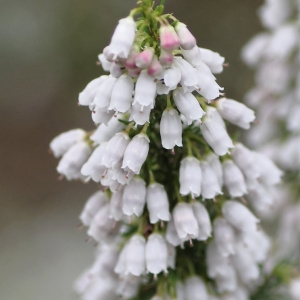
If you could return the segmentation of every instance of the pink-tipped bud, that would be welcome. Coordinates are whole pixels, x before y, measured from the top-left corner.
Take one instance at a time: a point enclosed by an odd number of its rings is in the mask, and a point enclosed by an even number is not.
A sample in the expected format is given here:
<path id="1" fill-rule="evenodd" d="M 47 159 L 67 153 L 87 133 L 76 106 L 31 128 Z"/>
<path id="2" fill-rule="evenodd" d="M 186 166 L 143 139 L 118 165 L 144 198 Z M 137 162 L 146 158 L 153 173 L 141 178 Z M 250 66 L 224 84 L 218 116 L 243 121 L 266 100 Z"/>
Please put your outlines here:
<path id="1" fill-rule="evenodd" d="M 161 64 L 161 65 L 166 67 L 171 66 L 172 62 L 173 64 L 174 58 L 174 57 L 172 53 L 167 51 L 162 50 L 160 55 L 159 60 Z"/>
<path id="2" fill-rule="evenodd" d="M 154 55 L 154 51 L 153 48 L 147 48 L 136 56 L 135 61 L 137 67 L 141 69 L 145 69 L 146 68 L 150 65 Z"/>
<path id="3" fill-rule="evenodd" d="M 176 32 L 180 40 L 180 46 L 185 50 L 191 50 L 195 45 L 196 47 L 196 40 L 195 38 L 187 28 L 186 25 L 180 22 L 178 22 L 175 27 Z"/>
<path id="4" fill-rule="evenodd" d="M 159 61 L 158 61 L 156 57 L 154 57 L 149 67 L 148 68 L 148 74 L 152 76 L 155 76 L 161 74 L 163 69 Z"/>
<path id="5" fill-rule="evenodd" d="M 162 49 L 167 50 L 173 50 L 179 47 L 180 45 L 180 40 L 174 29 L 171 25 L 167 25 L 169 26 L 161 26 L 159 31 L 160 37 L 160 44 Z"/>
<path id="6" fill-rule="evenodd" d="M 138 54 L 139 54 L 139 50 L 137 46 L 138 45 L 134 45 L 131 49 L 128 57 L 125 63 L 125 67 L 128 69 L 133 69 L 137 68 L 135 60 Z"/>

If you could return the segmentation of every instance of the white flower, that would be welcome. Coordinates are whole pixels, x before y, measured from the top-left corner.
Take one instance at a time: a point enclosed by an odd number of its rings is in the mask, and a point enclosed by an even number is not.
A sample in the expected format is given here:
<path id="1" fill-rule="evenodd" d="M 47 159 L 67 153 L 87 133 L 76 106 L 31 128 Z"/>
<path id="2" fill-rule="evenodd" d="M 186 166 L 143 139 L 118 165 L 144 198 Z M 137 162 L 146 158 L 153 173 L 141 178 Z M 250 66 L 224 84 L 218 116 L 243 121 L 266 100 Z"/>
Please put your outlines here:
<path id="1" fill-rule="evenodd" d="M 242 204 L 238 202 L 234 201 L 226 201 L 222 208 L 222 210 L 224 217 L 227 221 L 229 223 L 235 228 L 242 231 L 249 232 L 257 230 L 257 225 L 256 225 L 259 221 L 252 213 L 251 211 Z"/>
<path id="2" fill-rule="evenodd" d="M 50 143 L 50 148 L 56 158 L 61 156 L 69 150 L 71 146 L 81 141 L 83 141 L 86 136 L 86 132 L 84 130 L 80 129 L 74 129 L 60 134 L 53 139 Z"/>
<path id="3" fill-rule="evenodd" d="M 122 201 L 123 199 L 123 203 L 122 210 L 123 208 L 123 213 L 128 216 L 136 215 L 137 216 L 141 216 L 143 212 L 145 203 L 146 201 L 146 186 L 145 181 L 140 178 L 137 177 L 133 178 L 129 184 L 125 186 Z"/>
<path id="4" fill-rule="evenodd" d="M 190 89 L 195 90 L 195 86 L 197 85 L 198 81 L 197 70 L 194 68 L 187 61 L 180 57 L 174 57 L 174 63 L 173 63 L 175 68 L 179 69 L 181 76 L 180 84 L 181 84 L 184 91 L 186 91 Z"/>
<path id="5" fill-rule="evenodd" d="M 145 256 L 145 247 L 146 243 L 144 237 L 140 235 L 133 235 L 127 243 L 122 250 L 115 268 L 115 272 L 121 275 L 126 275 L 131 274 L 135 276 L 140 276 L 145 273 L 146 269 Z"/>
<path id="6" fill-rule="evenodd" d="M 178 236 L 182 241 L 190 239 L 195 239 L 198 237 L 199 233 L 199 229 L 197 219 L 196 219 L 191 205 L 187 203 L 186 203 L 181 202 L 177 203 L 173 211 L 173 217 L 175 226 Z"/>
<path id="7" fill-rule="evenodd" d="M 212 229 L 210 218 L 210 217 L 204 205 L 196 201 L 194 201 L 191 203 L 193 210 L 194 214 L 198 223 L 199 229 L 199 233 L 197 239 L 201 241 L 207 240 L 211 235 Z"/>
<path id="8" fill-rule="evenodd" d="M 182 88 L 177 88 L 173 93 L 174 100 L 176 105 L 178 109 L 185 117 L 188 125 L 189 125 L 193 122 L 192 121 L 201 119 L 202 117 L 205 113 L 202 109 L 197 99 L 192 93 L 188 92 L 184 92 Z"/>
<path id="9" fill-rule="evenodd" d="M 78 102 L 80 105 L 87 106 L 93 103 L 95 97 L 101 84 L 105 81 L 108 76 L 107 75 L 103 75 L 98 78 L 95 79 L 88 83 L 88 84 L 85 88 L 80 94 L 79 92 L 79 102 Z"/>
<path id="10" fill-rule="evenodd" d="M 201 192 L 204 199 L 210 199 L 214 198 L 217 194 L 222 194 L 222 192 L 217 176 L 214 172 L 213 170 L 207 162 L 202 161 L 200 164 L 202 172 L 201 188 Z"/>
<path id="11" fill-rule="evenodd" d="M 167 242 L 168 257 L 167 262 L 167 266 L 174 270 L 175 270 L 176 254 L 176 249 L 172 244 L 168 243 Z"/>
<path id="12" fill-rule="evenodd" d="M 110 44 L 107 48 L 108 48 L 105 54 L 106 58 L 110 61 L 111 60 L 115 60 L 118 58 L 127 58 L 134 41 L 135 37 L 135 33 L 136 25 L 134 20 L 131 16 L 127 16 L 129 17 L 120 20 L 113 34 Z"/>
<path id="13" fill-rule="evenodd" d="M 122 74 L 117 80 L 113 87 L 111 96 L 111 100 L 108 109 L 111 110 L 115 110 L 116 112 L 120 112 L 125 113 L 131 106 L 134 84 L 131 78 L 131 77 L 126 74 Z"/>
<path id="14" fill-rule="evenodd" d="M 91 223 L 88 231 L 87 234 L 92 237 L 95 241 L 100 242 L 102 242 L 110 236 L 116 229 L 114 225 L 115 221 L 114 220 L 109 218 L 109 206 L 111 206 L 107 203 L 96 213 Z"/>
<path id="15" fill-rule="evenodd" d="M 94 108 L 92 111 L 92 119 L 95 124 L 99 124 L 102 123 L 107 125 L 111 118 L 115 113 L 113 110 L 109 111 L 108 112 L 107 107 L 100 108 L 96 107 L 94 107 Z"/>
<path id="16" fill-rule="evenodd" d="M 220 122 L 219 117 L 216 117 L 217 111 L 210 107 L 200 127 L 203 137 L 217 155 L 222 156 L 228 152 L 229 148 L 233 148 L 234 146 L 227 132 L 226 128 L 224 128 L 224 123 Z"/>
<path id="17" fill-rule="evenodd" d="M 223 168 L 223 175 L 224 183 L 231 197 L 240 197 L 247 193 L 247 190 L 245 182 L 244 177 L 240 169 L 236 166 L 232 160 L 227 160 L 222 163 Z"/>
<path id="18" fill-rule="evenodd" d="M 182 124 L 179 116 L 176 110 L 174 109 L 165 109 L 162 115 L 162 117 L 160 123 L 160 130 L 162 146 L 166 149 L 173 149 L 176 145 L 180 147 L 182 147 Z"/>
<path id="19" fill-rule="evenodd" d="M 232 257 L 233 262 L 239 277 L 244 284 L 247 285 L 256 280 L 259 278 L 259 269 L 248 249 L 238 244 L 236 246 L 236 253 Z"/>
<path id="20" fill-rule="evenodd" d="M 122 131 L 125 127 L 124 123 L 120 122 L 118 118 L 121 118 L 121 114 L 116 117 L 111 117 L 108 123 L 106 124 L 103 123 L 99 125 L 95 131 L 89 138 L 97 144 L 99 144 L 109 141 L 116 133 Z"/>
<path id="21" fill-rule="evenodd" d="M 109 104 L 110 104 L 112 92 L 115 84 L 117 80 L 117 78 L 116 78 L 111 75 L 109 75 L 101 84 L 98 89 L 95 97 L 93 103 L 98 108 L 108 108 Z"/>
<path id="22" fill-rule="evenodd" d="M 208 300 L 208 294 L 205 285 L 203 281 L 200 277 L 196 276 L 194 276 L 188 278 L 185 283 L 185 299 L 192 300 Z"/>
<path id="23" fill-rule="evenodd" d="M 203 63 L 201 59 L 201 54 L 200 50 L 198 46 L 195 46 L 189 50 L 185 50 L 183 49 L 181 50 L 184 57 L 193 67 L 195 67 Z"/>
<path id="24" fill-rule="evenodd" d="M 169 87 L 168 93 L 170 90 L 174 90 L 177 86 L 181 79 L 181 74 L 180 70 L 172 65 L 172 66 L 164 71 L 163 76 L 163 80 L 166 87 Z"/>
<path id="25" fill-rule="evenodd" d="M 163 186 L 163 185 L 157 183 L 153 183 L 148 186 L 147 190 L 147 194 L 146 198 L 147 206 L 149 213 L 150 223 L 154 224 L 158 222 L 159 220 L 166 221 L 170 221 L 169 203 L 167 194 Z"/>
<path id="26" fill-rule="evenodd" d="M 174 220 L 172 219 L 168 222 L 166 232 L 166 240 L 172 245 L 176 247 L 182 243 L 181 239 L 179 238 L 175 227 Z"/>
<path id="27" fill-rule="evenodd" d="M 125 299 L 130 299 L 135 297 L 136 296 L 137 296 L 141 283 L 141 278 L 136 276 L 130 275 L 126 275 L 128 276 L 123 276 L 119 279 L 116 290 L 116 294 L 120 296 L 119 297 L 118 300 L 121 297 Z"/>
<path id="28" fill-rule="evenodd" d="M 201 57 L 203 61 L 206 65 L 208 65 L 212 72 L 213 73 L 221 73 L 223 70 L 223 66 L 225 59 L 225 58 L 219 55 L 219 53 L 211 51 L 211 50 L 203 48 L 200 48 L 201 53 Z"/>
<path id="29" fill-rule="evenodd" d="M 88 177 L 92 178 L 92 180 L 96 182 L 100 182 L 102 175 L 104 172 L 106 168 L 105 166 L 99 163 L 101 160 L 107 143 L 103 143 L 95 149 L 87 161 L 82 167 L 81 170 L 81 174 Z"/>
<path id="30" fill-rule="evenodd" d="M 201 190 L 201 186 L 202 174 L 199 160 L 193 157 L 189 156 L 181 160 L 179 172 L 180 191 L 180 195 L 188 195 L 190 192 L 193 197 L 197 197 L 200 196 Z"/>
<path id="31" fill-rule="evenodd" d="M 179 22 L 175 25 L 175 29 L 180 41 L 180 45 L 182 49 L 188 50 L 192 49 L 195 45 L 196 47 L 196 40 L 195 38 L 187 28 L 188 27 L 184 24 L 180 22 Z"/>
<path id="32" fill-rule="evenodd" d="M 234 100 L 225 98 L 222 98 L 217 101 L 217 108 L 221 116 L 226 120 L 244 129 L 249 129 L 250 127 L 250 122 L 253 122 L 255 119 L 254 111 L 250 109 L 243 104 Z"/>
<path id="33" fill-rule="evenodd" d="M 213 153 L 210 153 L 206 158 L 206 160 L 212 169 L 213 171 L 216 175 L 217 176 L 220 187 L 224 186 L 223 185 L 223 173 L 222 166 L 220 162 L 219 157 Z"/>
<path id="34" fill-rule="evenodd" d="M 85 178 L 81 173 L 80 171 L 83 165 L 87 160 L 92 152 L 91 148 L 86 142 L 82 141 L 77 143 L 70 147 L 68 151 L 65 153 L 59 162 L 57 169 L 58 173 L 65 176 L 68 180 L 85 179 Z"/>
<path id="35" fill-rule="evenodd" d="M 104 53 L 102 53 L 98 55 L 99 62 L 100 62 L 102 67 L 104 71 L 110 72 L 111 67 L 113 63 L 113 62 L 108 61 L 105 56 Z"/>
<path id="36" fill-rule="evenodd" d="M 131 112 L 130 116 L 129 121 L 133 121 L 138 125 L 143 125 L 147 122 L 149 122 L 150 113 L 152 109 L 153 105 L 151 104 L 147 106 L 144 106 L 140 104 L 138 102 L 134 104 L 133 104 L 131 108 Z"/>
<path id="37" fill-rule="evenodd" d="M 128 145 L 125 151 L 123 160 L 122 167 L 125 171 L 130 171 L 136 174 L 139 174 L 142 166 L 146 159 L 148 155 L 149 147 L 149 143 L 150 141 L 146 134 L 140 133 L 133 138 Z"/>
<path id="38" fill-rule="evenodd" d="M 259 177 L 260 175 L 260 170 L 257 161 L 253 152 L 240 143 L 237 143 L 232 151 L 232 156 L 235 163 L 241 170 L 246 177 L 247 178 L 251 179 L 255 179 Z"/>
<path id="39" fill-rule="evenodd" d="M 122 208 L 123 204 L 122 200 L 123 196 L 123 190 L 113 192 L 110 200 L 110 204 L 109 217 L 115 220 L 116 221 L 121 221 L 123 218 L 123 212 Z"/>
<path id="40" fill-rule="evenodd" d="M 153 107 L 156 94 L 156 84 L 153 77 L 149 75 L 148 76 L 147 70 L 143 70 L 140 74 L 137 80 L 135 88 L 135 91 L 133 104 L 139 103 L 142 106 L 147 106 L 152 105 L 152 108 Z"/>
<path id="41" fill-rule="evenodd" d="M 96 213 L 106 204 L 107 204 L 109 199 L 107 195 L 101 191 L 98 191 L 92 195 L 87 201 L 79 217 L 81 221 L 85 226 L 89 226 Z"/>
<path id="42" fill-rule="evenodd" d="M 264 184 L 269 186 L 278 184 L 280 181 L 283 174 L 283 173 L 273 162 L 270 158 L 263 154 L 256 152 L 254 154 L 256 160 L 257 160 L 260 171 L 260 173 L 259 180 Z"/>
<path id="43" fill-rule="evenodd" d="M 214 230 L 214 234 L 216 246 L 218 250 L 221 255 L 226 257 L 230 255 L 235 254 L 235 243 L 236 245 L 235 234 L 234 229 L 227 223 L 225 219 L 219 217 L 214 220 L 213 226 Z"/>
<path id="44" fill-rule="evenodd" d="M 145 251 L 146 263 L 146 267 L 147 271 L 151 273 L 156 275 L 163 271 L 163 272 L 167 273 L 168 254 L 168 250 L 166 241 L 165 240 L 161 235 L 156 233 L 152 233 L 148 238 Z"/>
<path id="45" fill-rule="evenodd" d="M 117 133 L 110 139 L 105 148 L 102 157 L 101 162 L 98 162 L 109 168 L 114 168 L 117 164 L 123 157 L 125 150 L 129 143 L 129 138 L 127 134 L 123 132 L 118 132 L 120 133 Z"/>
<path id="46" fill-rule="evenodd" d="M 237 280 L 236 272 L 233 266 L 226 269 L 228 270 L 227 271 L 226 276 L 216 276 L 215 280 L 217 285 L 217 289 L 219 293 L 230 292 L 234 292 L 237 288 L 238 285 Z M 238 300 L 242 300 L 239 298 L 235 299 Z"/>

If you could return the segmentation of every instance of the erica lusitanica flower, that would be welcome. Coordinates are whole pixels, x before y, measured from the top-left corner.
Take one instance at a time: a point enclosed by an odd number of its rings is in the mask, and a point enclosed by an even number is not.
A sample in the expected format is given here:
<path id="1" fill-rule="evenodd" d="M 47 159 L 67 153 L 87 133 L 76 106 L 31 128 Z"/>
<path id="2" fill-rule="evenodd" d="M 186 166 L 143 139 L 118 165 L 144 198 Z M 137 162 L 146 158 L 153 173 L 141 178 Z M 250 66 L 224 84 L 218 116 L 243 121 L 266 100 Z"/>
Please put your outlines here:
<path id="1" fill-rule="evenodd" d="M 263 205 L 271 208 L 271 203 L 261 200 L 252 193 L 253 187 L 258 185 L 263 189 L 271 190 L 280 178 L 270 181 L 266 180 L 266 170 L 262 166 L 271 164 L 268 158 L 250 150 L 233 138 L 227 130 L 228 122 L 247 130 L 255 117 L 253 111 L 237 101 L 225 98 L 214 74 L 222 72 L 225 59 L 217 53 L 198 46 L 195 38 L 186 25 L 177 20 L 173 15 L 164 13 L 164 0 L 157 7 L 152 0 L 140 0 L 128 16 L 120 20 L 113 33 L 109 44 L 98 57 L 106 74 L 91 81 L 79 95 L 79 104 L 90 109 L 93 121 L 98 127 L 92 131 L 74 129 L 58 136 L 51 142 L 50 147 L 56 157 L 62 157 L 56 170 L 68 180 L 77 179 L 87 182 L 95 182 L 95 193 L 88 200 L 80 216 L 81 221 L 87 228 L 88 235 L 98 243 L 95 263 L 82 274 L 75 284 L 76 290 L 84 300 L 137 299 L 203 300 L 220 299 L 247 300 L 265 276 L 258 266 L 266 259 L 271 243 L 259 224 L 260 220 L 252 213 L 252 207 Z"/>

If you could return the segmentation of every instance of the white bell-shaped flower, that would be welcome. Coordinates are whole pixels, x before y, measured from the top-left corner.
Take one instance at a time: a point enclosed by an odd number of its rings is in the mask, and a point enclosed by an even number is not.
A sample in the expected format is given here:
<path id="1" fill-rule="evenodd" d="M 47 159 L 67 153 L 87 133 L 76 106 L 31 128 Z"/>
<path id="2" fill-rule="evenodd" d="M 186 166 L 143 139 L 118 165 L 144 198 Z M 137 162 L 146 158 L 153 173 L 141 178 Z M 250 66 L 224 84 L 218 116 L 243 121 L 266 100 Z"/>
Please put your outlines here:
<path id="1" fill-rule="evenodd" d="M 232 151 L 232 157 L 235 163 L 241 170 L 246 177 L 246 178 L 253 179 L 257 179 L 260 175 L 260 170 L 259 165 L 255 157 L 255 156 L 254 152 L 253 152 L 240 143 L 237 143 Z"/>
<path id="2" fill-rule="evenodd" d="M 110 236 L 117 229 L 115 225 L 115 221 L 114 220 L 109 218 L 109 211 L 110 207 L 109 203 L 107 203 L 97 212 L 93 219 L 91 223 L 88 232 L 86 233 L 96 241 L 98 242 L 102 242 Z"/>
<path id="3" fill-rule="evenodd" d="M 226 201 L 222 208 L 222 212 L 224 217 L 227 221 L 229 223 L 235 228 L 238 230 L 247 231 L 245 232 L 251 231 L 249 232 L 257 230 L 257 223 L 260 222 L 252 213 L 251 211 L 242 204 L 236 201 Z"/>
<path id="4" fill-rule="evenodd" d="M 178 109 L 185 117 L 188 125 L 189 125 L 193 122 L 192 121 L 201 119 L 202 117 L 205 113 L 202 109 L 197 99 L 192 93 L 188 92 L 184 92 L 182 88 L 177 88 L 173 93 L 174 100 L 176 105 Z"/>
<path id="5" fill-rule="evenodd" d="M 215 281 L 216 281 L 217 289 L 219 293 L 230 292 L 234 292 L 237 288 L 238 285 L 237 280 L 237 276 L 234 267 L 228 267 L 227 270 L 226 276 L 216 276 Z M 239 299 L 241 298 L 238 298 L 235 300 Z"/>
<path id="6" fill-rule="evenodd" d="M 135 34 L 136 26 L 134 19 L 130 16 L 126 17 L 128 18 L 124 18 L 120 20 L 119 19 L 119 23 L 116 28 L 111 39 L 110 45 L 106 48 L 108 48 L 106 52 L 104 53 L 106 57 L 109 61 L 111 60 L 115 60 L 118 58 L 127 58 L 129 55 L 130 50 L 133 44 L 135 38 Z"/>
<path id="7" fill-rule="evenodd" d="M 115 84 L 117 80 L 117 78 L 116 78 L 111 75 L 109 75 L 101 84 L 98 89 L 97 93 L 94 99 L 93 104 L 98 108 L 108 108 L 109 104 L 110 104 L 112 92 Z"/>
<path id="8" fill-rule="evenodd" d="M 153 105 L 154 103 L 155 98 L 156 94 L 156 84 L 153 77 L 149 75 L 148 76 L 147 70 L 143 70 L 140 74 L 137 80 L 135 88 L 135 91 L 133 104 L 139 103 L 142 106 L 146 106 Z"/>
<path id="9" fill-rule="evenodd" d="M 99 162 L 101 161 L 106 145 L 106 143 L 102 143 L 101 145 L 96 148 L 95 149 L 87 161 L 82 167 L 81 170 L 81 174 L 90 178 L 92 178 L 92 180 L 96 182 L 100 182 L 102 175 L 104 172 L 106 168 L 105 166 L 100 164 Z"/>
<path id="10" fill-rule="evenodd" d="M 190 239 L 195 239 L 198 237 L 199 233 L 199 228 L 197 220 L 193 212 L 192 206 L 190 204 L 181 202 L 177 204 L 176 205 L 172 213 L 173 217 L 175 226 L 178 236 L 182 241 Z"/>
<path id="11" fill-rule="evenodd" d="M 122 131 L 125 127 L 124 123 L 120 122 L 119 119 L 120 117 L 121 119 L 121 115 L 116 116 L 118 117 L 111 117 L 111 118 L 107 124 L 100 124 L 95 131 L 89 138 L 97 144 L 99 144 L 109 141 L 116 133 Z"/>
<path id="12" fill-rule="evenodd" d="M 204 283 L 202 279 L 201 278 L 197 276 L 193 276 L 188 278 L 185 283 L 185 299 L 194 300 L 209 300 L 209 296 Z"/>
<path id="13" fill-rule="evenodd" d="M 146 200 L 146 185 L 145 181 L 138 177 L 136 177 L 131 180 L 129 184 L 125 186 L 123 194 L 122 202 L 123 204 L 122 209 L 124 214 L 128 216 L 136 215 L 138 217 L 142 215 L 144 208 L 144 207 Z"/>
<path id="14" fill-rule="evenodd" d="M 218 250 L 221 255 L 227 257 L 227 256 L 235 254 L 235 247 L 236 241 L 235 234 L 234 230 L 230 225 L 225 219 L 219 217 L 215 219 L 213 224 L 214 230 L 214 234 L 216 246 Z"/>
<path id="15" fill-rule="evenodd" d="M 202 172 L 201 188 L 201 192 L 204 199 L 213 199 L 216 195 L 221 194 L 222 194 L 222 190 L 217 177 L 210 165 L 207 162 L 203 161 L 200 164 Z"/>
<path id="16" fill-rule="evenodd" d="M 157 183 L 153 183 L 148 186 L 147 190 L 147 194 L 146 198 L 147 206 L 149 213 L 150 223 L 153 224 L 157 223 L 159 220 L 164 221 L 170 221 L 169 203 L 167 194 L 162 184 Z"/>
<path id="17" fill-rule="evenodd" d="M 126 74 L 124 74 L 119 77 L 114 85 L 112 90 L 111 99 L 110 103 L 108 107 L 109 110 L 113 110 L 117 112 L 126 113 L 124 112 L 128 111 L 131 106 L 133 92 L 134 84 L 131 78 L 131 77 Z"/>
<path id="18" fill-rule="evenodd" d="M 98 58 L 101 65 L 104 71 L 110 72 L 111 67 L 113 63 L 113 62 L 107 60 L 106 55 L 105 57 L 104 53 L 102 53 L 98 55 Z"/>
<path id="19" fill-rule="evenodd" d="M 254 155 L 258 163 L 258 166 L 260 170 L 260 174 L 259 179 L 263 184 L 270 186 L 275 185 L 279 183 L 283 174 L 283 173 L 273 162 L 269 157 L 261 153 L 255 152 L 254 151 Z"/>
<path id="20" fill-rule="evenodd" d="M 208 162 L 211 167 L 213 171 L 216 175 L 217 176 L 220 187 L 224 186 L 223 185 L 223 175 L 222 164 L 221 164 L 218 156 L 213 153 L 211 153 L 206 157 L 206 161 Z"/>
<path id="21" fill-rule="evenodd" d="M 107 107 L 100 108 L 96 107 L 94 107 L 91 114 L 93 122 L 96 124 L 98 124 L 102 123 L 107 125 L 111 118 L 115 113 L 115 111 L 111 110 L 107 110 Z"/>
<path id="22" fill-rule="evenodd" d="M 205 118 L 203 118 L 203 122 L 200 126 L 201 131 L 204 138 L 209 145 L 217 155 L 222 156 L 226 154 L 229 150 L 229 148 L 233 148 L 234 146 L 227 132 L 226 128 L 224 128 L 224 123 L 220 122 L 219 117 L 214 116 L 218 113 L 214 108 L 210 107 L 207 111 Z"/>
<path id="23" fill-rule="evenodd" d="M 201 53 L 199 48 L 197 45 L 195 46 L 189 50 L 187 50 L 181 49 L 183 55 L 186 60 L 194 67 L 195 67 L 201 64 L 202 62 L 201 57 Z"/>
<path id="24" fill-rule="evenodd" d="M 199 233 L 197 239 L 201 241 L 205 241 L 206 240 L 211 236 L 212 228 L 211 224 L 210 217 L 204 205 L 200 203 L 197 201 L 193 201 L 191 204 L 194 214 L 198 223 L 199 231 Z"/>
<path id="25" fill-rule="evenodd" d="M 184 23 L 178 22 L 175 26 L 175 30 L 179 38 L 181 48 L 186 49 L 184 50 L 189 50 L 196 46 L 196 40 L 195 38 L 187 28 L 187 27 Z"/>
<path id="26" fill-rule="evenodd" d="M 81 173 L 80 171 L 83 165 L 88 159 L 92 151 L 90 146 L 86 143 L 86 142 L 82 141 L 77 143 L 70 147 L 68 151 L 64 154 L 58 164 L 57 169 L 58 173 L 59 173 L 67 178 L 67 180 L 85 179 L 85 178 Z"/>
<path id="27" fill-rule="evenodd" d="M 166 239 L 171 245 L 175 246 L 175 247 L 180 245 L 181 243 L 182 245 L 182 240 L 179 238 L 175 227 L 174 220 L 172 219 L 168 222 L 166 232 Z"/>
<path id="28" fill-rule="evenodd" d="M 222 72 L 223 70 L 223 66 L 225 59 L 225 58 L 219 55 L 219 53 L 211 51 L 211 50 L 203 48 L 200 48 L 201 53 L 201 57 L 203 61 L 206 65 L 208 65 L 212 72 L 213 73 L 217 74 Z"/>
<path id="29" fill-rule="evenodd" d="M 130 141 L 128 135 L 124 132 L 119 132 L 114 135 L 108 142 L 104 150 L 102 157 L 101 162 L 98 162 L 109 168 L 114 168 L 118 163 L 118 162 L 122 160 L 125 151 Z"/>
<path id="30" fill-rule="evenodd" d="M 259 269 L 252 256 L 248 249 L 244 247 L 241 245 L 237 245 L 236 247 L 236 251 L 235 255 L 231 256 L 238 275 L 242 282 L 246 285 L 247 285 L 253 282 L 259 278 L 259 273 L 260 275 Z"/>
<path id="31" fill-rule="evenodd" d="M 79 92 L 79 97 L 78 101 L 79 105 L 88 106 L 93 103 L 95 97 L 97 93 L 99 88 L 108 76 L 107 75 L 103 75 L 98 78 L 95 79 L 88 83 L 88 84 L 85 88 L 80 94 Z"/>
<path id="32" fill-rule="evenodd" d="M 112 193 L 112 195 L 110 200 L 110 204 L 109 217 L 115 220 L 116 221 L 121 221 L 123 218 L 123 209 L 122 211 L 123 203 L 123 191 L 122 189 Z"/>
<path id="33" fill-rule="evenodd" d="M 107 194 L 106 194 L 101 191 L 98 191 L 92 195 L 87 201 L 79 217 L 81 221 L 85 226 L 89 226 L 96 213 L 106 204 L 107 204 L 109 199 L 108 198 Z"/>
<path id="34" fill-rule="evenodd" d="M 167 273 L 168 253 L 167 243 L 166 242 L 162 235 L 156 233 L 152 233 L 148 238 L 145 251 L 146 262 L 146 266 L 147 272 L 149 272 L 156 275 L 163 271 L 165 273 Z"/>
<path id="35" fill-rule="evenodd" d="M 224 98 L 222 98 L 217 101 L 217 108 L 221 116 L 226 120 L 244 129 L 249 129 L 250 127 L 250 122 L 252 122 L 255 120 L 255 116 L 254 111 L 248 108 L 248 107 L 241 103 L 237 101 L 230 99 Z"/>
<path id="36" fill-rule="evenodd" d="M 180 164 L 179 174 L 180 192 L 181 195 L 187 195 L 191 193 L 192 197 L 196 197 L 200 196 L 201 191 L 201 187 L 202 173 L 199 160 L 191 156 L 188 156 L 183 159 Z"/>
<path id="37" fill-rule="evenodd" d="M 61 156 L 69 150 L 71 146 L 81 141 L 83 141 L 86 136 L 86 132 L 84 130 L 80 129 L 74 129 L 60 134 L 53 139 L 50 143 L 50 148 L 56 158 Z"/>
<path id="38" fill-rule="evenodd" d="M 227 276 L 229 268 L 233 268 L 230 257 L 225 257 L 220 254 L 217 248 L 216 244 L 214 240 L 212 240 L 208 243 L 206 251 L 206 262 L 208 270 L 208 274 L 210 278 L 223 277 Z"/>
<path id="39" fill-rule="evenodd" d="M 129 121 L 133 121 L 138 125 L 143 125 L 147 122 L 149 122 L 150 114 L 151 111 L 153 107 L 153 105 L 151 104 L 147 106 L 144 106 L 138 103 L 134 103 L 131 108 L 131 112 L 130 116 Z"/>
<path id="40" fill-rule="evenodd" d="M 240 169 L 236 166 L 232 160 L 227 160 L 222 163 L 223 168 L 223 175 L 224 183 L 231 197 L 240 197 L 247 193 L 247 190 L 245 182 L 244 177 Z"/>
<path id="41" fill-rule="evenodd" d="M 194 68 L 187 61 L 180 57 L 174 57 L 174 67 L 178 69 L 180 71 L 181 75 L 180 83 L 182 86 L 184 91 L 186 91 L 190 88 L 193 87 L 194 90 L 198 82 L 197 70 Z"/>
<path id="42" fill-rule="evenodd" d="M 120 277 L 116 289 L 116 293 L 119 297 L 119 300 L 121 296 L 124 299 L 130 299 L 136 297 L 138 293 L 141 283 L 141 278 L 137 276 L 134 276 L 130 274 L 130 275 Z"/>
<path id="43" fill-rule="evenodd" d="M 122 250 L 115 268 L 115 272 L 121 275 L 126 275 L 131 274 L 135 276 L 140 276 L 146 272 L 145 250 L 146 242 L 144 237 L 140 235 L 133 235 L 130 239 L 126 244 Z"/>
<path id="44" fill-rule="evenodd" d="M 146 134 L 140 133 L 133 138 L 128 145 L 125 151 L 123 160 L 122 167 L 125 171 L 132 172 L 136 174 L 139 174 L 142 166 L 144 163 L 148 155 L 149 149 L 149 144 L 150 140 Z"/>
<path id="45" fill-rule="evenodd" d="M 114 171 L 113 177 L 119 184 L 124 185 L 129 183 L 135 174 L 132 172 L 125 171 L 125 170 L 121 168 L 122 165 L 122 161 L 121 161 L 114 167 L 113 171 Z"/>
<path id="46" fill-rule="evenodd" d="M 176 110 L 174 109 L 165 109 L 162 115 L 162 117 L 160 123 L 160 130 L 161 140 L 163 148 L 168 149 L 173 149 L 176 145 L 180 147 L 182 147 L 182 125 L 181 120 Z"/>
<path id="47" fill-rule="evenodd" d="M 174 246 L 169 243 L 167 243 L 168 257 L 167 262 L 167 266 L 174 270 L 175 270 L 176 256 L 176 250 L 175 246 Z"/>

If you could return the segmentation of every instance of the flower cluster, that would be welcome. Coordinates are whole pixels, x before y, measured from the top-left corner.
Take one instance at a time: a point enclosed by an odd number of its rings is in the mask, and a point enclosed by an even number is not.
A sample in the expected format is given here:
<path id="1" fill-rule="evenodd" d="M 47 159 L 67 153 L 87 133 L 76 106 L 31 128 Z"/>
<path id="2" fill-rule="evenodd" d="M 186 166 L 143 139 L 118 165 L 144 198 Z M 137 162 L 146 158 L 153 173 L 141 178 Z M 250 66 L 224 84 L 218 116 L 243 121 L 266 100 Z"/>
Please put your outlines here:
<path id="1" fill-rule="evenodd" d="M 300 92 L 300 78 L 299 74 L 300 60 L 300 50 L 299 45 L 300 37 L 299 24 L 300 8 L 299 1 L 293 0 L 288 1 L 278 0 L 266 0 L 259 10 L 259 15 L 265 31 L 253 37 L 243 49 L 242 56 L 245 62 L 255 70 L 255 86 L 246 94 L 246 100 L 250 106 L 256 108 L 258 121 L 258 125 L 251 129 L 247 137 L 248 144 L 262 151 L 272 158 L 286 173 L 286 179 L 277 192 L 277 203 L 271 215 L 266 215 L 272 222 L 273 232 L 276 227 L 277 248 L 273 256 L 273 265 L 282 260 L 288 261 L 295 267 L 299 277 L 300 213 L 299 173 L 300 167 L 300 157 L 299 153 L 300 141 L 300 104 L 299 100 Z M 291 286 L 291 298 L 296 299 L 300 298 L 299 280 L 295 279 Z"/>
<path id="2" fill-rule="evenodd" d="M 51 142 L 50 147 L 56 157 L 62 157 L 56 170 L 68 180 L 79 179 L 86 182 L 93 181 L 100 184 L 100 189 L 89 198 L 80 216 L 81 223 L 88 227 L 87 234 L 99 244 L 95 262 L 76 282 L 76 290 L 85 300 L 108 299 L 159 299 L 197 300 L 220 299 L 247 300 L 259 281 L 261 274 L 258 265 L 265 260 L 270 246 L 270 241 L 259 225 L 259 221 L 251 211 L 252 207 L 258 211 L 272 208 L 271 190 L 279 182 L 281 173 L 268 157 L 250 150 L 230 136 L 227 130 L 228 123 L 247 130 L 255 117 L 253 111 L 238 101 L 224 97 L 214 75 L 223 71 L 224 58 L 217 53 L 197 46 L 195 38 L 184 24 L 171 15 L 163 13 L 163 3 L 155 8 L 151 0 L 138 1 L 138 7 L 132 11 L 128 17 L 120 20 L 108 45 L 98 57 L 104 71 L 110 72 L 91 81 L 79 95 L 79 104 L 90 108 L 96 128 L 92 133 L 77 129 L 62 133 Z"/>

